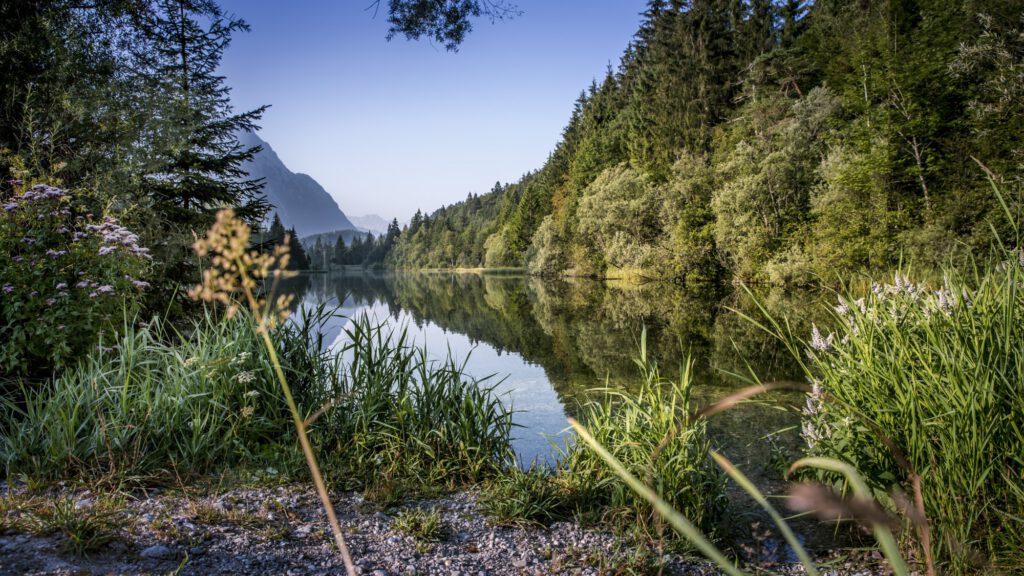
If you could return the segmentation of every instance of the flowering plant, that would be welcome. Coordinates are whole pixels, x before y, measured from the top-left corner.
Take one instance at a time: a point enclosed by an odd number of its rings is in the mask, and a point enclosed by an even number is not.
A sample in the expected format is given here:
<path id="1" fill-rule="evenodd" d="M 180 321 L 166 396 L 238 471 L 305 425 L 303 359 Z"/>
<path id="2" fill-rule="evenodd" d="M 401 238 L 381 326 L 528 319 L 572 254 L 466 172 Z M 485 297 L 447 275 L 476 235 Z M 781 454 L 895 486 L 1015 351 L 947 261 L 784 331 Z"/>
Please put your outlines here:
<path id="1" fill-rule="evenodd" d="M 28 186 L 19 181 L 12 181 L 14 196 L 0 200 L 0 339 L 0 374 L 38 374 L 63 367 L 87 349 L 99 345 L 101 333 L 122 318 L 122 311 L 134 311 L 141 292 L 150 286 L 141 278 L 148 268 L 149 252 L 138 244 L 138 237 L 111 217 L 96 219 L 91 213 L 82 214 L 65 190 L 43 184 Z"/>

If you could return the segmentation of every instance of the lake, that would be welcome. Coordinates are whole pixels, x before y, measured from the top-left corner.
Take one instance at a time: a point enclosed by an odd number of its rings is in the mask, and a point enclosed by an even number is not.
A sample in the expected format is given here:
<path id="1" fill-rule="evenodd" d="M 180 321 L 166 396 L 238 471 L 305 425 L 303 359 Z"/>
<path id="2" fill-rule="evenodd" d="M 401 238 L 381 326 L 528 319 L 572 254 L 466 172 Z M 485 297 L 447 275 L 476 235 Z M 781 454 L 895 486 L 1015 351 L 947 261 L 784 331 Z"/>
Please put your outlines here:
<path id="1" fill-rule="evenodd" d="M 411 337 L 439 361 L 449 353 L 459 359 L 467 359 L 466 372 L 491 384 L 516 411 L 513 445 L 522 464 L 555 462 L 559 446 L 569 438 L 567 419 L 585 402 L 602 400 L 604 388 L 629 388 L 640 383 L 636 363 L 642 334 L 646 331 L 648 351 L 666 377 L 676 376 L 688 356 L 694 363 L 694 401 L 704 406 L 750 384 L 754 375 L 765 381 L 802 379 L 801 372 L 781 342 L 757 326 L 753 319 L 764 320 L 762 308 L 777 318 L 786 317 L 797 335 L 808 335 L 813 317 L 823 310 L 821 294 L 773 291 L 750 293 L 744 290 L 693 292 L 666 283 L 633 284 L 587 280 L 544 279 L 512 274 L 432 273 L 356 271 L 304 276 L 291 280 L 287 289 L 298 296 L 297 305 L 312 307 L 322 303 L 338 308 L 338 315 L 325 325 L 326 341 L 338 348 L 345 340 L 344 328 L 361 313 L 408 329 Z M 712 416 L 708 425 L 714 446 L 736 464 L 767 494 L 780 494 L 785 486 L 781 473 L 800 453 L 798 409 L 803 403 L 802 393 L 780 391 Z M 744 492 L 731 485 L 729 491 L 735 536 L 743 540 L 751 523 L 768 521 Z M 834 546 L 834 531 L 799 520 L 793 526 L 812 549 Z M 778 547 L 773 555 L 788 555 Z"/>
<path id="2" fill-rule="evenodd" d="M 688 355 L 695 364 L 694 396 L 698 404 L 708 403 L 748 384 L 752 373 L 766 381 L 798 378 L 800 372 L 782 345 L 742 315 L 760 316 L 753 298 L 744 291 L 692 293 L 661 282 L 641 285 L 585 280 L 548 280 L 512 274 L 357 272 L 303 276 L 290 288 L 304 307 L 323 303 L 339 307 L 340 316 L 326 325 L 326 340 L 338 345 L 351 318 L 363 314 L 407 328 L 416 342 L 426 345 L 431 356 L 440 359 L 450 352 L 458 359 L 468 358 L 467 373 L 477 378 L 487 378 L 516 410 L 514 447 L 522 462 L 551 462 L 564 438 L 567 421 L 581 403 L 601 398 L 604 387 L 629 388 L 639 381 L 634 359 L 639 355 L 641 335 L 646 328 L 648 348 L 666 376 L 676 376 Z M 734 461 L 756 476 L 764 472 L 773 449 L 792 449 L 798 441 L 794 416 L 776 406 L 746 404 L 711 419 L 713 439 Z M 801 334 L 809 331 L 808 315 L 817 307 L 817 295 L 798 294 L 789 298 L 770 292 L 756 295 L 761 304 L 777 316 L 786 315 Z M 799 394 L 779 394 L 771 399 L 800 404 Z"/>

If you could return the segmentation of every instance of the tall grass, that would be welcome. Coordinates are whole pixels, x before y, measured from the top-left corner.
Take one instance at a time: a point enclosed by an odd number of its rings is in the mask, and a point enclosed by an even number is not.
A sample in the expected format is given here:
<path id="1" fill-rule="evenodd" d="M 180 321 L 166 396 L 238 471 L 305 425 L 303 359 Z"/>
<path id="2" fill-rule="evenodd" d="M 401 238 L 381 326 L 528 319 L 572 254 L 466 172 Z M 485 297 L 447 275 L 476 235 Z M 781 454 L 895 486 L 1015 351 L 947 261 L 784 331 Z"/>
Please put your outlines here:
<path id="1" fill-rule="evenodd" d="M 714 531 L 725 508 L 724 476 L 709 458 L 711 447 L 704 418 L 691 419 L 692 362 L 687 361 L 677 381 L 662 377 L 656 364 L 647 357 L 645 334 L 641 339 L 640 357 L 635 360 L 642 379 L 638 388 L 631 392 L 610 390 L 604 400 L 586 404 L 580 414 L 595 439 L 608 448 L 623 465 L 704 530 Z M 624 520 L 651 536 L 656 536 L 662 530 L 660 516 L 622 480 L 606 462 L 582 443 L 575 443 L 564 457 L 562 479 L 589 507 L 608 508 L 614 513 L 625 514 Z"/>
<path id="2" fill-rule="evenodd" d="M 87 481 L 145 482 L 175 474 L 188 475 L 238 463 L 260 447 L 279 439 L 287 424 L 265 353 L 244 312 L 227 321 L 208 314 L 193 323 L 188 338 L 155 318 L 147 327 L 136 327 L 128 322 L 118 340 L 92 352 L 73 369 L 65 371 L 43 386 L 25 390 L 21 398 L 3 400 L 0 458 L 6 473 L 51 478 L 80 478 Z"/>
<path id="3" fill-rule="evenodd" d="M 255 463 L 296 470 L 296 449 L 288 439 L 293 427 L 269 358 L 248 311 L 241 309 L 229 320 L 208 313 L 180 332 L 156 319 L 142 327 L 127 322 L 118 341 L 99 348 L 46 385 L 25 390 L 18 399 L 4 399 L 0 413 L 0 460 L 7 475 L 108 482 L 115 485 L 153 483 Z M 395 498 L 403 491 L 425 491 L 477 481 L 503 470 L 513 458 L 510 440 L 512 413 L 488 384 L 469 377 L 456 359 L 429 360 L 426 349 L 410 343 L 406 331 L 360 317 L 347 330 L 347 342 L 339 351 L 326 348 L 320 328 L 334 313 L 321 307 L 303 311 L 297 322 L 280 326 L 270 334 L 283 371 L 295 387 L 297 404 L 327 474 L 342 486 L 390 491 Z"/>
<path id="4" fill-rule="evenodd" d="M 949 270 L 943 286 L 930 288 L 898 275 L 892 284 L 878 284 L 865 296 L 843 294 L 833 316 L 834 334 L 815 333 L 807 345 L 809 361 L 803 365 L 814 386 L 804 413 L 804 433 L 811 454 L 836 458 L 853 465 L 879 494 L 916 491 L 933 528 L 928 541 L 917 542 L 950 572 L 961 573 L 980 568 L 1020 565 L 1024 560 L 1024 252 L 1009 252 L 1008 260 L 971 275 Z"/>
<path id="5" fill-rule="evenodd" d="M 641 384 L 634 391 L 607 390 L 605 398 L 581 406 L 580 416 L 598 442 L 607 447 L 630 473 L 643 479 L 645 485 L 661 494 L 668 503 L 685 514 L 704 530 L 712 532 L 718 528 L 725 508 L 724 476 L 710 458 L 711 450 L 704 418 L 693 418 L 690 398 L 692 363 L 687 361 L 677 381 L 662 377 L 656 364 L 647 357 L 645 333 L 636 363 L 642 377 Z M 484 504 L 489 513 L 504 522 L 546 523 L 553 520 L 595 517 L 616 528 L 626 528 L 635 535 L 650 540 L 675 539 L 671 531 L 666 530 L 656 509 L 634 492 L 612 466 L 582 442 L 574 442 L 567 447 L 555 467 L 549 471 L 535 466 L 525 471 L 514 469 L 489 484 Z"/>
<path id="6" fill-rule="evenodd" d="M 500 472 L 514 460 L 510 439 L 513 414 L 486 380 L 477 380 L 465 374 L 465 365 L 448 354 L 442 361 L 431 360 L 426 347 L 413 345 L 405 328 L 373 323 L 367 316 L 360 316 L 345 329 L 345 343 L 336 353 L 346 361 L 338 363 L 330 385 L 307 390 L 302 402 L 331 407 L 311 422 L 310 435 L 324 454 L 345 471 L 344 476 L 355 485 L 368 488 L 371 494 L 385 499 L 404 488 L 452 487 L 477 481 Z"/>

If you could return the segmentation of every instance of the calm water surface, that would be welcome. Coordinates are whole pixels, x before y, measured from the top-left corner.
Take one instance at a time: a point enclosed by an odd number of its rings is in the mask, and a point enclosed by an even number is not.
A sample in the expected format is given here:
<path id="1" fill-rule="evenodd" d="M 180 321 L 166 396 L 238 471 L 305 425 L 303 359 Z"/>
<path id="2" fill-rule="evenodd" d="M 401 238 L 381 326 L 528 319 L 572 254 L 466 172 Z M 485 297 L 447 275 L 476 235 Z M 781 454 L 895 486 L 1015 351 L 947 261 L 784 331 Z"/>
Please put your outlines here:
<path id="1" fill-rule="evenodd" d="M 551 462 L 568 433 L 566 417 L 575 414 L 581 404 L 601 397 L 601 387 L 629 388 L 638 384 L 637 358 L 642 331 L 647 330 L 648 348 L 666 376 L 676 375 L 688 355 L 695 362 L 695 399 L 707 403 L 747 384 L 751 372 L 764 379 L 796 378 L 798 371 L 779 344 L 734 310 L 756 316 L 756 307 L 746 295 L 713 293 L 691 294 L 667 285 L 625 286 L 606 282 L 549 280 L 513 275 L 356 272 L 305 277 L 294 287 L 302 306 L 337 305 L 342 315 L 326 325 L 326 340 L 341 345 L 349 319 L 363 314 L 407 328 L 415 341 L 426 346 L 431 356 L 440 360 L 450 351 L 458 359 L 468 358 L 467 374 L 489 380 L 516 411 L 514 446 L 522 462 Z M 794 446 L 793 417 L 777 407 L 749 404 L 716 417 L 711 424 L 716 443 L 740 464 L 769 473 L 771 446 Z M 785 314 L 801 328 L 809 299 L 806 294 L 788 299 L 774 293 L 758 296 L 774 314 Z"/>
<path id="2" fill-rule="evenodd" d="M 544 280 L 520 275 L 374 272 L 359 272 L 304 276 L 290 289 L 299 296 L 299 305 L 312 307 L 321 303 L 340 308 L 340 315 L 326 325 L 326 340 L 336 347 L 344 343 L 346 326 L 362 313 L 407 329 L 416 342 L 426 346 L 430 355 L 440 361 L 450 352 L 458 359 L 467 359 L 466 373 L 494 385 L 515 411 L 514 447 L 522 464 L 554 462 L 561 444 L 569 438 L 566 418 L 577 413 L 581 404 L 602 399 L 604 387 L 628 389 L 640 383 L 635 358 L 639 355 L 641 334 L 646 330 L 648 351 L 666 377 L 676 376 L 688 356 L 694 363 L 694 401 L 705 406 L 749 384 L 752 373 L 764 380 L 799 379 L 799 371 L 781 344 L 743 316 L 764 317 L 746 292 L 693 293 L 660 283 L 640 286 L 581 280 Z M 781 393 L 719 413 L 708 422 L 714 446 L 742 469 L 767 494 L 780 494 L 784 488 L 781 470 L 799 455 L 800 442 L 796 410 L 804 401 L 799 393 Z M 809 333 L 812 314 L 822 309 L 819 294 L 757 293 L 757 300 L 775 317 L 785 316 L 799 335 Z M 733 485 L 729 489 L 734 537 L 748 538 L 752 522 L 770 523 L 746 494 Z M 832 530 L 799 520 L 794 527 L 811 548 L 832 547 Z M 772 555 L 779 558 L 791 555 L 780 545 Z"/>

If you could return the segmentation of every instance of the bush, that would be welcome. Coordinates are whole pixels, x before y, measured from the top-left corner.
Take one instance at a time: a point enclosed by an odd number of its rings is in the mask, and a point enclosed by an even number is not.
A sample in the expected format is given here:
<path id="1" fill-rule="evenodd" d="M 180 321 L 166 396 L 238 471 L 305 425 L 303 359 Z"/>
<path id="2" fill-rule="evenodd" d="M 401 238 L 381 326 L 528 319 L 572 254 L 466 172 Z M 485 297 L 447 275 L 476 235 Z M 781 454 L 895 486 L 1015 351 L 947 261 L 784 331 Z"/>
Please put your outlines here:
<path id="1" fill-rule="evenodd" d="M 44 185 L 36 185 L 4 201 L 0 215 L 0 287 L 3 305 L 0 316 L 0 374 L 23 375 L 41 375 L 68 367 L 79 357 L 97 346 L 102 332 L 110 332 L 121 322 L 123 309 L 133 314 L 140 293 L 150 285 L 140 279 L 148 268 L 148 250 L 139 246 L 137 236 L 109 216 L 97 221 L 92 214 L 81 214 L 65 190 Z"/>
<path id="2" fill-rule="evenodd" d="M 1010 260 L 983 274 L 969 277 L 951 272 L 940 289 L 929 289 L 897 274 L 894 284 L 877 285 L 864 297 L 844 296 L 835 310 L 836 334 L 821 334 L 816 328 L 809 344 L 810 364 L 806 367 L 815 387 L 805 410 L 803 430 L 811 454 L 838 458 L 855 466 L 879 493 L 910 492 L 910 470 L 901 464 L 882 438 L 888 438 L 921 478 L 924 505 L 933 529 L 932 544 L 935 557 L 953 572 L 965 571 L 979 552 L 996 565 L 1021 561 L 1024 538 L 1024 288 L 1024 252 L 1015 252 Z"/>

